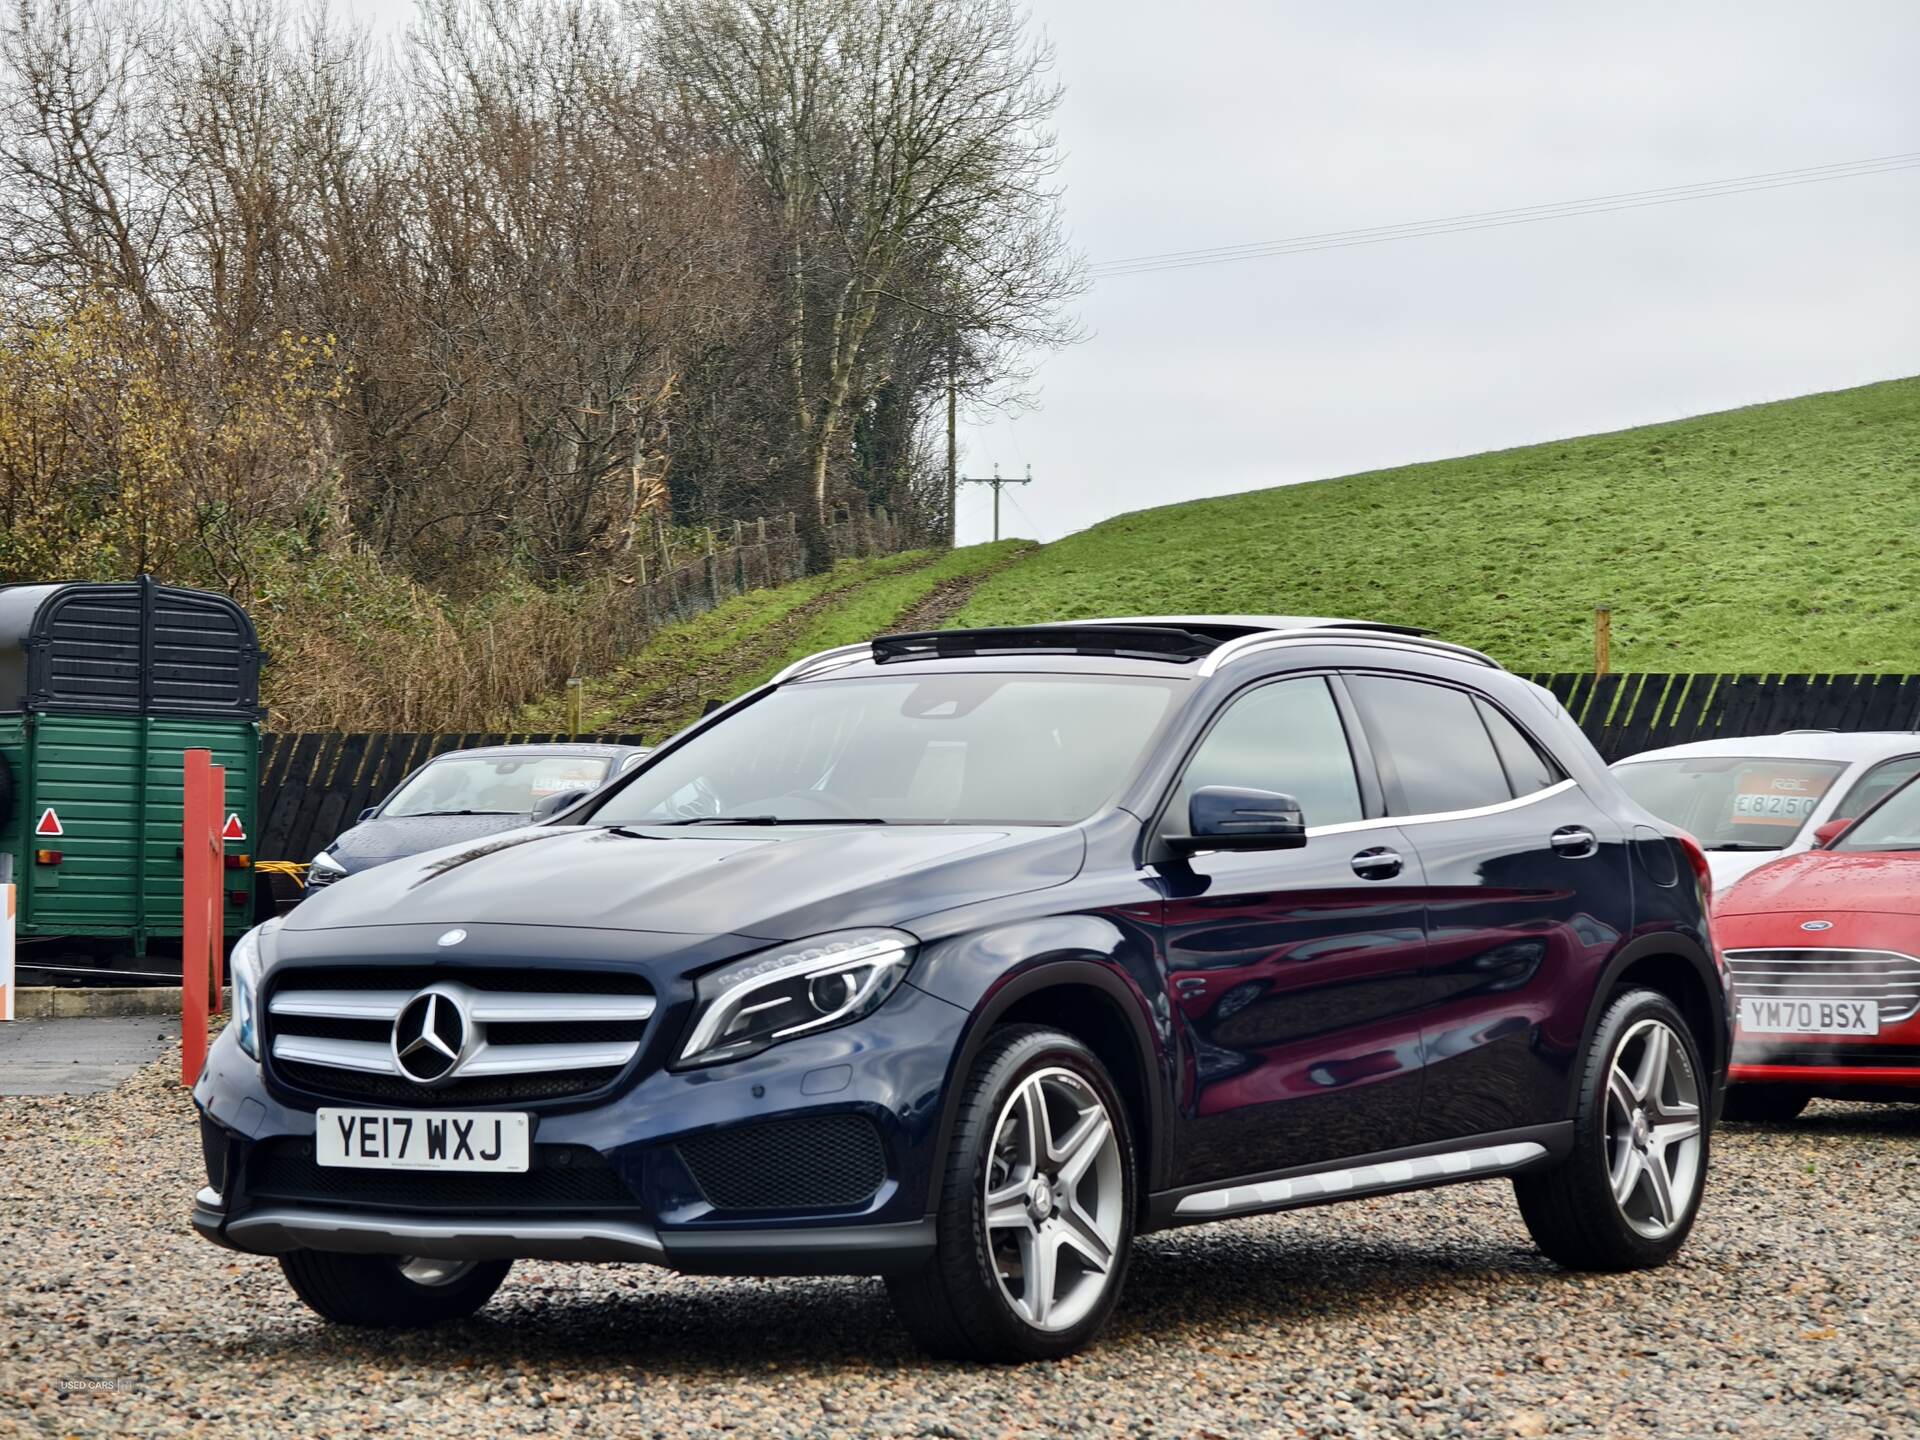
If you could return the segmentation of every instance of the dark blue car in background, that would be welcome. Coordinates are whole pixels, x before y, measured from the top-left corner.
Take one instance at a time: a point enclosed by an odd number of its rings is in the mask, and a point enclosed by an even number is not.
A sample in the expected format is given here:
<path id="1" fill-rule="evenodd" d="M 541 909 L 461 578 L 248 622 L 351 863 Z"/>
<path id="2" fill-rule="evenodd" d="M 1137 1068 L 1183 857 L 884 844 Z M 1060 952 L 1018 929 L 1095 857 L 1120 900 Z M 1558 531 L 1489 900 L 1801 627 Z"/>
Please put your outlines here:
<path id="1" fill-rule="evenodd" d="M 196 1089 L 208 1177 L 192 1223 L 217 1244 L 278 1257 L 292 1288 L 324 1318 L 359 1325 L 420 1325 L 473 1313 L 521 1257 L 646 1262 L 699 1273 L 883 1275 L 908 1329 L 933 1351 L 995 1361 L 1060 1356 L 1086 1343 L 1116 1304 L 1136 1233 L 1486 1176 L 1509 1177 L 1537 1242 L 1563 1265 L 1608 1270 L 1662 1264 L 1687 1238 L 1702 1192 L 1729 1051 L 1728 987 L 1708 936 L 1706 858 L 1684 835 L 1633 804 L 1553 697 L 1478 653 L 1389 626 L 1265 617 L 1174 617 L 894 636 L 813 656 L 675 737 L 615 782 L 550 820 L 378 867 L 250 933 L 233 956 L 234 1012 Z"/>
<path id="2" fill-rule="evenodd" d="M 444 752 L 411 772 L 383 802 L 362 812 L 357 822 L 313 858 L 304 881 L 309 892 L 376 865 L 521 826 L 543 814 L 555 814 L 634 766 L 648 751 L 636 746 L 571 742 L 488 746 Z"/>

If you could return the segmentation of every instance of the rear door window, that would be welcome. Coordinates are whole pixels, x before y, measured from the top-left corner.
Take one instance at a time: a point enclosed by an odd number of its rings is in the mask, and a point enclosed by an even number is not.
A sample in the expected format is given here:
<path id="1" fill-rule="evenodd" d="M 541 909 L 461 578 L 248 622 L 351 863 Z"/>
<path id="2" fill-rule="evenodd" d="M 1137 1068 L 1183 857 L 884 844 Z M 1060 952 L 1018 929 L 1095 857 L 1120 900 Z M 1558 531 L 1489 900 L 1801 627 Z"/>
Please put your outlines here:
<path id="1" fill-rule="evenodd" d="M 1398 784 L 1398 802 L 1390 807 L 1396 814 L 1419 815 L 1479 808 L 1515 798 L 1505 771 L 1474 697 L 1460 689 L 1397 677 L 1352 674 L 1345 681 L 1358 706 L 1385 779 Z"/>

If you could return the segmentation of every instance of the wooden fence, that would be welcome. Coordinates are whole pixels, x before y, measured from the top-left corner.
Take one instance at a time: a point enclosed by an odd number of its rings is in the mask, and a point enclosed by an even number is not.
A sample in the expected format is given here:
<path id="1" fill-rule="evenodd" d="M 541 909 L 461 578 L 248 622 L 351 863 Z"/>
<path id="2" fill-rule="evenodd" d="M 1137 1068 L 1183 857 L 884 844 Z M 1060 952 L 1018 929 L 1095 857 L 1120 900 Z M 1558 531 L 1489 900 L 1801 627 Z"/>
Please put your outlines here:
<path id="1" fill-rule="evenodd" d="M 1560 674 L 1528 677 L 1555 693 L 1608 761 L 1653 748 L 1705 738 L 1771 734 L 1790 729 L 1909 730 L 1920 728 L 1920 676 L 1858 675 Z M 351 824 L 360 811 L 387 796 L 409 771 L 439 752 L 487 744 L 565 740 L 569 736 L 541 734 L 374 734 L 288 733 L 264 737 L 257 851 L 259 859 L 305 861 Z M 627 734 L 579 738 L 635 744 L 664 739 Z"/>
<path id="2" fill-rule="evenodd" d="M 1766 735 L 1797 729 L 1848 731 L 1920 729 L 1920 676 L 1861 674 L 1589 674 L 1561 673 L 1529 677 L 1553 692 L 1608 761 L 1660 747 L 1711 738 Z"/>

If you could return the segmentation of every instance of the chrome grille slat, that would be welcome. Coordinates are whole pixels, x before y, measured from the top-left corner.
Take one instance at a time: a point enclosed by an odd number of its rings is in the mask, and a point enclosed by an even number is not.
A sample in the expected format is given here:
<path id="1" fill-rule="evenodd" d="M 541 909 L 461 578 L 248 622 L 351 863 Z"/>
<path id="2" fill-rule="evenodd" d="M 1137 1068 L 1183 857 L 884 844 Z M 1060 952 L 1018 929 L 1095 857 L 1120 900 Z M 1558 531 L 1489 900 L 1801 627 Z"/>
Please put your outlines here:
<path id="1" fill-rule="evenodd" d="M 327 1039 L 294 1035 L 277 1035 L 272 1041 L 272 1053 L 277 1060 L 320 1065 L 367 1074 L 396 1074 L 390 1047 L 377 1042 Z"/>
<path id="2" fill-rule="evenodd" d="M 1882 1025 L 1903 1022 L 1920 1012 L 1920 958 L 1902 952 L 1834 946 L 1781 949 L 1738 949 L 1723 952 L 1736 993 L 1768 998 L 1796 996 L 1877 1000 Z"/>
<path id="3" fill-rule="evenodd" d="M 274 1061 L 302 1067 L 304 1088 L 353 1094 L 370 1081 L 348 1084 L 351 1077 L 387 1077 L 426 1104 L 457 1103 L 457 1093 L 471 1081 L 511 1086 L 514 1076 L 540 1088 L 532 1099 L 562 1097 L 554 1088 L 554 1076 L 579 1073 L 574 1091 L 597 1089 L 638 1056 L 644 1026 L 656 1010 L 657 1000 L 649 993 L 611 993 L 616 983 L 633 987 L 632 977 L 612 976 L 608 993 L 592 993 L 593 974 L 579 971 L 582 989 L 493 989 L 504 978 L 497 972 L 467 975 L 438 968 L 413 988 L 385 988 L 365 967 L 337 976 L 317 966 L 284 977 L 285 988 L 267 996 L 269 1053 Z M 420 1083 L 394 1060 L 390 1029 L 408 1005 L 429 983 L 443 994 L 456 995 L 469 1023 L 471 1040 L 451 1078 L 438 1088 Z M 315 1076 L 316 1070 L 341 1072 L 338 1088 Z M 568 1037 L 569 1026 L 579 1026 L 578 1039 Z M 328 978 L 348 982 L 329 989 Z"/>
<path id="4" fill-rule="evenodd" d="M 393 1021 L 413 992 L 408 990 L 392 991 L 285 991 L 274 996 L 269 1006 L 270 1014 L 328 1018 L 379 1020 Z"/>
<path id="5" fill-rule="evenodd" d="M 607 1044 L 539 1044 L 483 1045 L 459 1069 L 461 1077 L 538 1073 L 554 1070 L 590 1069 L 625 1065 L 638 1053 L 638 1041 Z"/>

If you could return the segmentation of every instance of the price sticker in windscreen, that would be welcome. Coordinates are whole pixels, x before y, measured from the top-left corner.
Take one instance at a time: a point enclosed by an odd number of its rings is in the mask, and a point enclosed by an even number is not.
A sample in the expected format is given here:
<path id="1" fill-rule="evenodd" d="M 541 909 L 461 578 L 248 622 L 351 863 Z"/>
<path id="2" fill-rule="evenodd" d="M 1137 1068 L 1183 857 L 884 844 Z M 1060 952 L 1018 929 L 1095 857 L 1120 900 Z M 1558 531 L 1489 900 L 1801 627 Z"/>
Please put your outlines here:
<path id="1" fill-rule="evenodd" d="M 1777 826 L 1799 828 L 1811 815 L 1832 779 L 1830 773 L 1783 767 L 1771 767 L 1764 769 L 1750 769 L 1742 773 L 1732 803 L 1731 820 L 1736 824 Z"/>

